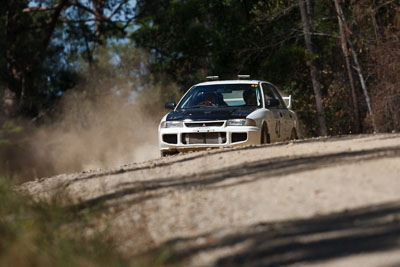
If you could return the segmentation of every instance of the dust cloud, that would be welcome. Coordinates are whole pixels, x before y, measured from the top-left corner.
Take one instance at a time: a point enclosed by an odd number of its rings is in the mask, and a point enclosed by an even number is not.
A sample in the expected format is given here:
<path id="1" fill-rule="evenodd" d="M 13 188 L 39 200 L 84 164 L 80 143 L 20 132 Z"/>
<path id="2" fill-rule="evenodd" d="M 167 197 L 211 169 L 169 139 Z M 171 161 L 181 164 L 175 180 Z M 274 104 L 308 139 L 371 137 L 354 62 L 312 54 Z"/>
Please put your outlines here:
<path id="1" fill-rule="evenodd" d="M 165 99 L 177 100 L 177 87 L 171 84 L 167 86 L 158 84 L 137 90 L 128 90 L 132 85 L 127 86 L 126 90 L 122 90 L 124 86 L 114 86 L 89 83 L 69 91 L 61 97 L 61 101 L 52 109 L 38 119 L 39 123 L 18 122 L 18 125 L 23 125 L 24 132 L 15 137 L 12 145 L 0 147 L 0 175 L 21 182 L 52 175 L 98 169 L 117 168 L 122 165 L 154 159 L 160 156 L 158 148 L 158 124 L 162 116 L 167 112 L 164 108 Z M 98 88 L 92 89 L 93 85 Z"/>
<path id="2" fill-rule="evenodd" d="M 98 96 L 93 99 L 88 99 L 79 92 L 73 92 L 64 97 L 61 107 L 61 114 L 58 122 L 38 129 L 34 136 L 31 146 L 31 150 L 35 155 L 38 163 L 54 173 L 59 173 L 92 169 L 117 167 L 126 164 L 157 158 L 159 155 L 157 139 L 157 117 L 146 113 L 141 104 L 136 101 L 132 103 L 120 97 L 113 92 Z"/>
<path id="3" fill-rule="evenodd" d="M 97 169 L 116 168 L 126 164 L 154 159 L 160 156 L 158 148 L 157 130 L 158 124 L 163 115 L 167 112 L 164 108 L 165 102 L 171 100 L 177 101 L 181 93 L 176 85 L 164 77 L 155 77 L 147 70 L 150 60 L 149 56 L 142 51 L 126 46 L 99 48 L 97 62 L 92 65 L 83 67 L 79 72 L 79 78 L 76 85 L 64 93 L 57 102 L 53 103 L 53 107 L 47 110 L 43 110 L 33 121 L 17 121 L 13 123 L 23 130 L 16 134 L 12 129 L 7 137 L 3 128 L 8 122 L 0 119 L 0 176 L 21 182 L 51 175 Z"/>

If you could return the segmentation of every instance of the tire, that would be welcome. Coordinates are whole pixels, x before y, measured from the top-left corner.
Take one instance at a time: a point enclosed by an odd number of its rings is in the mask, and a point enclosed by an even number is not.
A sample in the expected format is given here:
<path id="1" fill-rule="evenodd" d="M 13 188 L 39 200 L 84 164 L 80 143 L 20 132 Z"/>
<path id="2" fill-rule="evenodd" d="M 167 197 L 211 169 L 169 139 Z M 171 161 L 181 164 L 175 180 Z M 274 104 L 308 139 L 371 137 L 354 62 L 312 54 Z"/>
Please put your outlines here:
<path id="1" fill-rule="evenodd" d="M 169 156 L 178 154 L 180 152 L 173 150 L 169 150 L 165 151 L 161 151 L 160 153 L 162 158 Z"/>
<path id="2" fill-rule="evenodd" d="M 264 123 L 262 127 L 261 133 L 260 144 L 265 144 L 270 143 L 270 137 L 266 124 Z"/>
<path id="3" fill-rule="evenodd" d="M 293 128 L 291 132 L 290 140 L 297 140 L 298 138 L 297 132 L 295 128 Z"/>

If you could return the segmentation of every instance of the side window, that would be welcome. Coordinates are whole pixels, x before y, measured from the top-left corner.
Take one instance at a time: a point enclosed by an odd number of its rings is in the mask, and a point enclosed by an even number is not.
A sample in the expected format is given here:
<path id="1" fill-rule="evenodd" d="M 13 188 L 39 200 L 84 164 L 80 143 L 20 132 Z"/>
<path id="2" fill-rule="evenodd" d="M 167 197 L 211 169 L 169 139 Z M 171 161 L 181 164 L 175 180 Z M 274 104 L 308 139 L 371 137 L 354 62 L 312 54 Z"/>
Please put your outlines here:
<path id="1" fill-rule="evenodd" d="M 282 99 L 277 91 L 272 85 L 265 83 L 264 84 L 263 82 L 262 87 L 264 94 L 265 107 L 267 104 L 268 99 L 275 99 L 279 101 L 280 103 L 281 104 L 277 107 L 274 108 L 284 108 L 285 106 Z"/>

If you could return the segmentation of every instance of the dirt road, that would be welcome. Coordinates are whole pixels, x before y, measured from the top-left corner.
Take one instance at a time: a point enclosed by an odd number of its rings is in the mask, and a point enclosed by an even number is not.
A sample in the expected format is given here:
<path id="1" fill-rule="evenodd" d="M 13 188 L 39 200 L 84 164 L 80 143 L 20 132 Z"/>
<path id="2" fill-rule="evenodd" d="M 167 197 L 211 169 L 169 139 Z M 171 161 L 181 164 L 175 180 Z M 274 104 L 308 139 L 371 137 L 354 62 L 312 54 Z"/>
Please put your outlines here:
<path id="1" fill-rule="evenodd" d="M 84 207 L 104 203 L 108 206 L 104 221 L 111 225 L 111 232 L 121 250 L 131 254 L 166 247 L 173 251 L 176 259 L 190 265 L 257 266 L 307 265 L 348 266 L 400 266 L 400 134 L 380 134 L 303 140 L 262 146 L 208 151 L 185 154 L 138 164 L 127 165 L 113 170 L 99 170 L 40 179 L 23 185 L 23 189 L 38 198 L 67 195 L 73 199 L 75 205 Z"/>

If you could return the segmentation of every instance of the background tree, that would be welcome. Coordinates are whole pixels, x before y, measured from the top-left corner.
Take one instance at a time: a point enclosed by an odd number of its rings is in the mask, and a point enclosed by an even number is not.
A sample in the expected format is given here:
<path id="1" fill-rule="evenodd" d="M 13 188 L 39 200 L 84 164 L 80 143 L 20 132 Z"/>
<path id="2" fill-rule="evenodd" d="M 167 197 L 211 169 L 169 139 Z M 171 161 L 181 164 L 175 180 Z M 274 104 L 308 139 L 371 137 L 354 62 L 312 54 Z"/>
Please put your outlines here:
<path id="1" fill-rule="evenodd" d="M 397 73 L 400 69 L 400 47 L 399 43 L 400 37 L 400 3 L 397 1 L 384 0 L 374 1 L 363 1 L 355 1 L 346 6 L 342 5 L 345 12 L 349 12 L 353 15 L 348 23 L 352 30 L 352 35 L 356 41 L 354 45 L 357 49 L 360 59 L 360 66 L 367 71 L 367 81 L 370 89 L 367 93 L 371 94 L 371 110 L 370 114 L 374 112 L 374 117 L 370 116 L 366 116 L 366 125 L 374 126 L 373 119 L 375 117 L 376 127 L 374 128 L 376 132 L 400 131 L 399 123 L 400 113 L 399 111 L 400 97 L 399 77 Z"/>
<path id="2" fill-rule="evenodd" d="M 132 8 L 127 8 L 128 4 L 127 0 L 113 1 L 103 1 L 85 2 L 66 0 L 53 1 L 45 0 L 36 1 L 20 0 L 7 1 L 1 17 L 4 23 L 3 33 L 6 41 L 4 45 L 6 62 L 1 66 L 7 75 L 3 79 L 2 114 L 8 117 L 20 114 L 29 114 L 34 116 L 42 108 L 45 101 L 55 97 L 72 86 L 76 80 L 74 76 L 74 68 L 68 64 L 68 58 L 75 53 L 86 55 L 89 64 L 93 59 L 92 49 L 106 37 L 115 36 L 121 38 L 132 19 L 133 15 Z M 57 67 L 55 73 L 53 67 L 58 65 L 63 67 Z M 47 63 L 53 63 L 50 67 Z"/>
<path id="3" fill-rule="evenodd" d="M 340 4 L 338 0 L 334 0 L 335 8 L 337 13 L 340 38 L 342 51 L 345 58 L 346 70 L 348 75 L 349 83 L 351 88 L 351 92 L 353 105 L 353 114 L 354 118 L 353 120 L 354 128 L 354 132 L 357 133 L 360 131 L 360 123 L 358 105 L 358 100 L 354 83 L 352 68 L 350 64 L 350 52 L 347 43 L 348 39 L 346 35 L 346 30 L 343 18 L 344 16 Z"/>
<path id="4" fill-rule="evenodd" d="M 308 63 L 310 67 L 310 71 L 316 103 L 316 107 L 318 115 L 319 125 L 320 127 L 319 134 L 323 136 L 327 135 L 326 119 L 325 118 L 324 109 L 322 101 L 321 84 L 319 77 L 319 71 L 317 68 L 315 60 L 315 51 L 311 37 L 312 30 L 311 15 L 312 17 L 310 5 L 311 5 L 309 0 L 307 2 L 307 6 L 305 0 L 299 0 L 299 6 L 302 19 L 304 35 L 305 42 L 307 49 L 310 53 L 311 57 Z"/>

